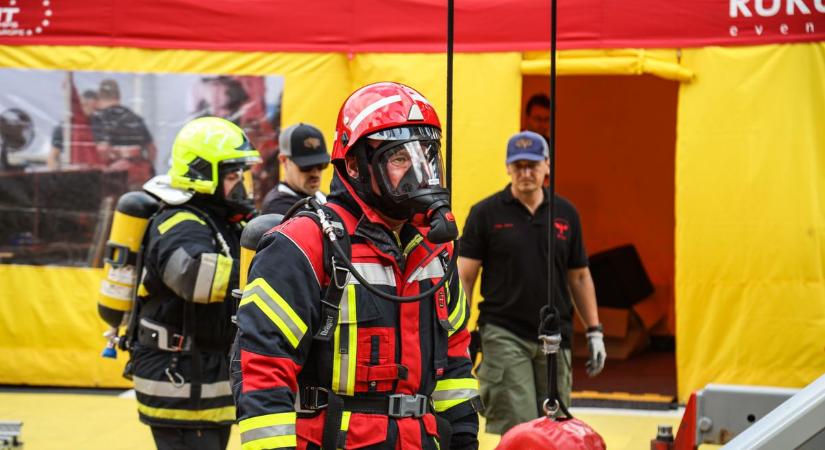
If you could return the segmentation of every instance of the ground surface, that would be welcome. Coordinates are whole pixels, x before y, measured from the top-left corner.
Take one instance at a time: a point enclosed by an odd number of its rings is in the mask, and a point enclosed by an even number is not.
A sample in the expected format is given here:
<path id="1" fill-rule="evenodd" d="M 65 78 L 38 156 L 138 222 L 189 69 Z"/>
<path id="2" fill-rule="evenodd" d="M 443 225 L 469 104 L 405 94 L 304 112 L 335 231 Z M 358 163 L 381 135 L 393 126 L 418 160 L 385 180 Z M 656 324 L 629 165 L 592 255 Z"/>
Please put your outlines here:
<path id="1" fill-rule="evenodd" d="M 134 399 L 114 391 L 0 388 L 0 421 L 11 420 L 23 421 L 23 438 L 26 450 L 113 450 L 152 449 L 153 444 L 149 429 L 138 422 Z M 594 408 L 574 408 L 572 413 L 589 424 L 602 435 L 610 450 L 645 450 L 649 448 L 649 441 L 655 434 L 657 425 L 667 424 L 677 428 L 682 411 L 642 411 Z M 496 435 L 482 434 L 480 450 L 493 450 L 500 438 Z M 233 430 L 233 435 L 228 449 L 236 450 L 240 449 L 237 430 Z"/>

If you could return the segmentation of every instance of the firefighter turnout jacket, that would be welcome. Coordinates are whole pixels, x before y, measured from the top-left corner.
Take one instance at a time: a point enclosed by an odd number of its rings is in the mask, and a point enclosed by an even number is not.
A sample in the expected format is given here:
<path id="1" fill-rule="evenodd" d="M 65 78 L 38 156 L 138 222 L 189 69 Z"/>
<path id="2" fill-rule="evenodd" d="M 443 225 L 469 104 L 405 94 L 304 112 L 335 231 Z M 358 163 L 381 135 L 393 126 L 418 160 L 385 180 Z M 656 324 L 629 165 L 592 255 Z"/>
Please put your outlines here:
<path id="1" fill-rule="evenodd" d="M 470 312 L 456 272 L 432 297 L 405 303 L 390 302 L 368 291 L 351 276 L 336 279 L 342 289 L 336 324 L 324 323 L 321 302 L 328 283 L 334 282 L 326 268 L 321 229 L 311 217 L 296 216 L 268 233 L 254 258 L 238 312 L 239 380 L 233 379 L 242 449 L 319 448 L 333 423 L 335 448 L 437 449 L 439 429 L 449 422 L 453 433 L 477 434 L 478 385 L 471 373 L 472 366 L 467 349 L 470 339 L 466 324 Z M 406 223 L 397 236 L 367 219 L 350 194 L 338 191 L 326 205 L 336 213 L 350 238 L 352 264 L 371 285 L 389 294 L 411 296 L 425 291 L 441 281 L 453 251 L 452 244 L 436 245 L 427 241 L 416 227 Z M 318 331 L 333 326 L 329 341 L 316 338 Z M 339 414 L 330 406 L 335 400 L 344 402 Z"/>
<path id="2" fill-rule="evenodd" d="M 136 317 L 132 323 L 137 327 L 132 347 L 131 367 L 141 421 L 152 426 L 203 427 L 231 424 L 236 419 L 229 381 L 228 353 L 236 329 L 231 320 L 236 311 L 237 300 L 232 299 L 231 290 L 238 286 L 238 265 L 240 225 L 228 222 L 225 208 L 197 196 L 182 206 L 167 206 L 152 220 L 145 243 L 142 278 L 138 289 Z"/>

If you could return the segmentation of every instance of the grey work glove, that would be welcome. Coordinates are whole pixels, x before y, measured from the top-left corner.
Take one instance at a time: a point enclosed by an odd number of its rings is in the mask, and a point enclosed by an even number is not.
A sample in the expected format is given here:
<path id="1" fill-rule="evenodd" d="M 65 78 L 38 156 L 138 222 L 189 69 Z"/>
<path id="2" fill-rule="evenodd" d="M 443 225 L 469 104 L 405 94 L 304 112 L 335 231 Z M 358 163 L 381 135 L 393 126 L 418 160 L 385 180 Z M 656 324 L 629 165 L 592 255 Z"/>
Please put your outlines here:
<path id="1" fill-rule="evenodd" d="M 588 345 L 590 357 L 586 363 L 586 370 L 589 377 L 594 377 L 597 375 L 603 370 L 606 358 L 606 352 L 603 337 L 603 332 L 597 329 L 597 330 L 588 331 L 586 334 L 588 341 Z"/>

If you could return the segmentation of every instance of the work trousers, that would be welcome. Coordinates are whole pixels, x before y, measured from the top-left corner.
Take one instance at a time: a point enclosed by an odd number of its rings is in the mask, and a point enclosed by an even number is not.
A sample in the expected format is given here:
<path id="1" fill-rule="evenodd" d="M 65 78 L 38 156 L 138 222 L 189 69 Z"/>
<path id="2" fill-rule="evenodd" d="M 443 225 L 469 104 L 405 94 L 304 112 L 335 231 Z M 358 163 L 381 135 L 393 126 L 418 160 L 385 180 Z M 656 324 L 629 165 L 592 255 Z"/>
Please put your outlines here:
<path id="1" fill-rule="evenodd" d="M 158 450 L 225 450 L 229 440 L 231 429 L 230 425 L 214 428 L 182 428 L 162 427 L 152 426 L 151 428 L 154 440 Z"/>
<path id="2" fill-rule="evenodd" d="M 515 425 L 544 416 L 542 405 L 547 396 L 547 356 L 541 352 L 538 341 L 528 341 L 499 326 L 487 324 L 480 328 L 482 359 L 478 372 L 481 398 L 485 406 L 486 432 L 494 434 L 503 434 Z M 557 357 L 557 382 L 559 397 L 569 407 L 572 381 L 570 349 L 561 349 Z"/>

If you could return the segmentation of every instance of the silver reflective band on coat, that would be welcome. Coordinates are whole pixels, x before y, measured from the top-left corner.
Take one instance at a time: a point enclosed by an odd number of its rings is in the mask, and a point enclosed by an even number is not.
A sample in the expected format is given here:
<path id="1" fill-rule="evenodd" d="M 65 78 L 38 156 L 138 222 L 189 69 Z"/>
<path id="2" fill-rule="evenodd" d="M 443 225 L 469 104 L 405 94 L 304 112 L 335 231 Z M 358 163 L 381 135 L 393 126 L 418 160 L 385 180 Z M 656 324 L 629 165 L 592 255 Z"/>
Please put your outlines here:
<path id="1" fill-rule="evenodd" d="M 434 391 L 431 395 L 432 401 L 455 400 L 460 400 L 469 399 L 478 395 L 478 389 L 450 389 L 452 390 Z"/>
<path id="2" fill-rule="evenodd" d="M 191 301 L 195 279 L 198 273 L 199 261 L 191 257 L 185 249 L 181 247 L 175 250 L 167 262 L 163 272 L 162 279 L 165 285 L 171 289 L 178 296 L 186 300 Z"/>
<path id="3" fill-rule="evenodd" d="M 408 280 L 408 282 L 425 280 L 433 278 L 439 278 L 444 276 L 445 274 L 443 267 L 438 257 L 436 257 L 425 266 L 418 269 L 412 273 Z"/>
<path id="4" fill-rule="evenodd" d="M 208 303 L 210 299 L 214 278 L 217 270 L 218 258 L 218 254 L 214 253 L 203 253 L 200 258 L 200 263 L 198 272 L 193 289 L 192 300 L 197 303 Z"/>
<path id="5" fill-rule="evenodd" d="M 258 428 L 243 432 L 240 435 L 242 444 L 252 441 L 260 439 L 278 436 L 286 436 L 295 434 L 295 425 L 291 424 L 286 424 L 282 425 L 275 425 L 259 428 Z"/>
<path id="6" fill-rule="evenodd" d="M 135 391 L 147 395 L 157 397 L 189 398 L 191 394 L 191 383 L 186 383 L 179 387 L 169 382 L 163 381 L 158 381 L 146 379 L 135 376 L 133 378 Z M 229 381 L 220 381 L 215 383 L 203 384 L 201 387 L 201 398 L 214 398 L 228 396 L 232 395 Z"/>
<path id="7" fill-rule="evenodd" d="M 353 263 L 353 265 L 361 276 L 368 282 L 373 285 L 396 286 L 396 282 L 394 273 L 391 267 L 373 263 Z M 360 284 L 355 277 L 351 277 L 348 284 Z"/>

